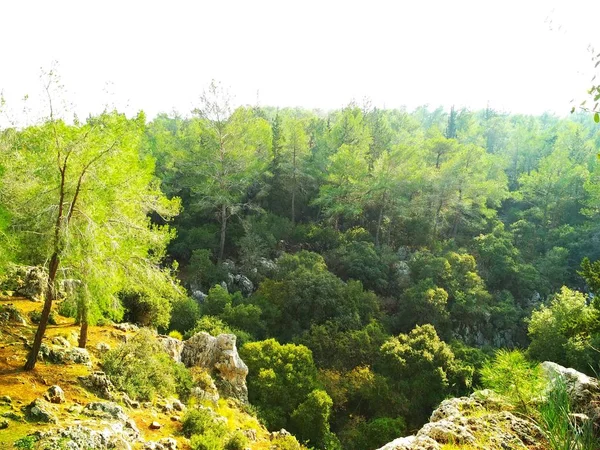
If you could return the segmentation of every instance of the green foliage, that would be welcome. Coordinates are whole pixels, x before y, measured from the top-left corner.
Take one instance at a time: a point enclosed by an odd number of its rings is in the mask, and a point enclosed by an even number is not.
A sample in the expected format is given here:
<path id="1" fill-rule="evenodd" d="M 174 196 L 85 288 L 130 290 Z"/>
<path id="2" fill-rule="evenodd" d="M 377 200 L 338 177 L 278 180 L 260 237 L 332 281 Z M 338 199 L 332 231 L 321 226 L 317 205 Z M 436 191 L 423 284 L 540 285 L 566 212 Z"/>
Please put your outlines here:
<path id="1" fill-rule="evenodd" d="M 287 427 L 290 415 L 307 397 L 317 387 L 317 372 L 310 350 L 304 346 L 291 344 L 282 345 L 273 339 L 263 341 L 247 343 L 240 350 L 240 355 L 249 368 L 249 373 L 247 379 L 250 402 L 257 407 L 268 428 L 273 430 Z"/>
<path id="2" fill-rule="evenodd" d="M 248 438 L 244 434 L 244 433 L 239 430 L 237 430 L 230 435 L 227 439 L 224 446 L 224 450 L 245 450 L 248 446 Z"/>
<path id="3" fill-rule="evenodd" d="M 39 310 L 35 310 L 31 311 L 28 315 L 30 320 L 33 324 L 39 324 L 41 317 L 41 311 Z M 48 319 L 48 323 L 51 325 L 57 325 L 55 312 L 51 311 Z"/>
<path id="4" fill-rule="evenodd" d="M 411 425 L 419 425 L 427 418 L 432 408 L 450 393 L 459 394 L 466 391 L 471 384 L 473 368 L 468 366 L 464 366 L 456 360 L 450 346 L 439 339 L 434 327 L 430 325 L 417 326 L 408 334 L 401 334 L 386 341 L 381 347 L 382 359 L 380 366 L 380 371 L 389 378 L 394 387 L 407 397 L 406 413 Z"/>
<path id="5" fill-rule="evenodd" d="M 182 420 L 182 432 L 186 437 L 190 438 L 194 435 L 203 435 L 210 431 L 211 431 L 220 436 L 224 435 L 226 428 L 224 424 L 220 421 L 216 420 L 214 412 L 207 408 L 201 407 L 199 408 L 191 408 L 187 410 Z"/>
<path id="6" fill-rule="evenodd" d="M 396 418 L 382 417 L 366 421 L 362 416 L 358 416 L 350 422 L 339 435 L 344 449 L 353 450 L 371 450 L 374 446 L 381 447 L 399 437 L 407 434 L 407 430 L 405 421 L 402 417 Z"/>
<path id="7" fill-rule="evenodd" d="M 532 313 L 528 326 L 528 330 L 531 343 L 527 353 L 533 358 L 540 361 L 550 360 L 566 366 L 571 366 L 585 372 L 590 372 L 590 367 L 594 367 L 598 355 L 594 349 L 593 339 L 599 330 L 599 311 L 594 307 L 588 304 L 586 295 L 563 286 L 560 292 L 553 296 L 548 306 L 542 305 Z"/>
<path id="8" fill-rule="evenodd" d="M 340 448 L 334 435 L 330 432 L 329 425 L 329 420 L 333 403 L 328 394 L 322 390 L 313 390 L 307 397 L 292 413 L 290 423 L 292 427 L 291 429 L 303 441 L 317 448 L 328 449 Z"/>
<path id="9" fill-rule="evenodd" d="M 202 316 L 196 323 L 194 327 L 183 335 L 187 339 L 197 333 L 203 331 L 213 336 L 217 336 L 220 334 L 235 334 L 237 338 L 237 342 L 240 346 L 251 340 L 250 336 L 247 332 L 237 329 L 228 326 L 225 322 L 218 318 L 213 316 Z"/>
<path id="10" fill-rule="evenodd" d="M 584 278 L 592 293 L 597 296 L 600 295 L 600 260 L 594 262 L 590 262 L 589 258 L 585 257 L 581 264 L 581 270 L 577 273 Z M 596 309 L 600 309 L 597 305 Z"/>
<path id="11" fill-rule="evenodd" d="M 200 307 L 195 299 L 185 296 L 172 301 L 171 306 L 172 306 L 169 327 L 172 332 L 177 331 L 181 333 L 184 333 L 193 328 L 196 324 L 200 317 Z"/>
<path id="12" fill-rule="evenodd" d="M 103 369 L 117 388 L 127 393 L 132 399 L 151 400 L 157 395 L 166 396 L 177 394 L 185 401 L 192 387 L 192 379 L 188 370 L 180 363 L 175 363 L 169 356 L 162 345 L 151 331 L 142 328 L 132 339 L 118 347 L 106 353 L 102 362 Z"/>
<path id="13" fill-rule="evenodd" d="M 600 443 L 595 434 L 595 427 L 592 419 L 585 416 L 574 415 L 571 406 L 571 397 L 565 380 L 561 377 L 557 377 L 552 381 L 552 385 L 546 394 L 546 398 L 539 407 L 539 425 L 549 443 L 552 450 L 596 450 Z"/>
<path id="14" fill-rule="evenodd" d="M 203 434 L 197 435 L 193 435 L 190 443 L 192 450 L 224 450 L 224 445 L 222 436 L 218 433 L 211 429 L 209 429 Z"/>
<path id="15" fill-rule="evenodd" d="M 206 290 L 226 279 L 226 270 L 219 266 L 214 264 L 211 259 L 211 251 L 207 249 L 199 249 L 193 250 L 188 267 L 189 277 L 190 281 L 199 285 L 202 289 Z"/>
<path id="16" fill-rule="evenodd" d="M 168 328 L 171 314 L 171 304 L 163 298 L 157 295 L 149 289 L 135 290 L 122 291 L 119 296 L 125 310 L 124 320 L 144 326 L 159 327 L 164 329 Z"/>
<path id="17" fill-rule="evenodd" d="M 540 400 L 540 396 L 546 385 L 546 381 L 543 377 L 539 364 L 527 360 L 524 353 L 518 350 L 498 350 L 493 361 L 486 363 L 481 370 L 481 378 L 484 387 L 491 389 L 503 396 L 523 413 L 531 414 Z"/>
<path id="18" fill-rule="evenodd" d="M 14 448 L 20 450 L 34 450 L 38 439 L 36 436 L 26 436 L 22 438 L 21 438 L 14 442 Z"/>

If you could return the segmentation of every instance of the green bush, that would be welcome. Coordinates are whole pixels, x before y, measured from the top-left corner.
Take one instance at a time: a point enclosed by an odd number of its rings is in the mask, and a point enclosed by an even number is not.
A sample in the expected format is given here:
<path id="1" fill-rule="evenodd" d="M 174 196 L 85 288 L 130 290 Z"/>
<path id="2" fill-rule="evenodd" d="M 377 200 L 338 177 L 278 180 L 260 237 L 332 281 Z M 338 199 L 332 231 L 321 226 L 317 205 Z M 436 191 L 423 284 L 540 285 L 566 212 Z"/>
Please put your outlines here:
<path id="1" fill-rule="evenodd" d="M 191 442 L 191 446 L 193 450 L 223 450 L 224 446 L 222 437 L 217 433 L 212 430 L 208 430 L 205 434 L 197 435 L 192 436 Z"/>
<path id="2" fill-rule="evenodd" d="M 572 415 L 571 404 L 571 400 L 565 380 L 561 377 L 557 377 L 553 382 L 553 386 L 548 392 L 546 399 L 540 406 L 539 411 L 540 418 L 539 425 L 541 429 L 548 441 L 552 450 L 595 450 L 599 448 L 600 441 L 594 436 L 594 425 L 593 420 L 587 417 L 583 418 L 577 418 Z"/>
<path id="3" fill-rule="evenodd" d="M 184 333 L 193 328 L 200 317 L 200 308 L 196 300 L 189 297 L 183 297 L 172 301 L 171 319 L 169 325 L 169 330 L 173 331 L 174 330 Z"/>
<path id="4" fill-rule="evenodd" d="M 546 385 L 539 364 L 528 361 L 525 357 L 524 353 L 518 350 L 498 350 L 496 354 L 494 360 L 485 364 L 481 370 L 481 378 L 484 386 L 507 398 L 507 400 L 524 413 L 529 414 L 533 413 L 533 406 L 540 400 L 540 396 Z"/>
<path id="5" fill-rule="evenodd" d="M 182 422 L 182 431 L 185 436 L 189 438 L 195 435 L 207 434 L 210 430 L 220 436 L 224 435 L 226 431 L 226 427 L 222 422 L 215 420 L 215 415 L 212 410 L 205 408 L 201 408 L 197 409 L 189 409 L 184 416 Z"/>
<path id="6" fill-rule="evenodd" d="M 35 436 L 26 436 L 22 438 L 21 438 L 14 442 L 14 448 L 20 450 L 34 450 L 37 439 Z"/>
<path id="7" fill-rule="evenodd" d="M 187 339 L 195 334 L 203 331 L 213 336 L 216 336 L 220 334 L 232 334 L 236 335 L 238 347 L 243 345 L 243 344 L 252 340 L 250 335 L 246 332 L 238 329 L 232 328 L 220 319 L 213 316 L 202 316 L 196 323 L 195 327 L 192 329 L 187 331 L 184 336 Z"/>
<path id="8" fill-rule="evenodd" d="M 29 317 L 30 321 L 34 324 L 39 324 L 41 317 L 42 313 L 43 312 L 35 310 L 37 311 L 32 311 L 29 313 Z M 55 312 L 51 311 L 49 315 L 48 322 L 48 324 L 53 325 L 57 325 Z"/>
<path id="9" fill-rule="evenodd" d="M 167 396 L 177 394 L 185 401 L 193 384 L 189 371 L 180 363 L 175 363 L 165 351 L 162 345 L 150 330 L 142 329 L 128 342 L 106 353 L 102 363 L 103 369 L 118 389 L 124 391 L 132 398 L 144 401 L 153 399 L 156 395 Z"/>
<path id="10" fill-rule="evenodd" d="M 237 430 L 229 436 L 225 444 L 224 449 L 227 450 L 244 450 L 248 445 L 248 439 L 241 431 Z"/>

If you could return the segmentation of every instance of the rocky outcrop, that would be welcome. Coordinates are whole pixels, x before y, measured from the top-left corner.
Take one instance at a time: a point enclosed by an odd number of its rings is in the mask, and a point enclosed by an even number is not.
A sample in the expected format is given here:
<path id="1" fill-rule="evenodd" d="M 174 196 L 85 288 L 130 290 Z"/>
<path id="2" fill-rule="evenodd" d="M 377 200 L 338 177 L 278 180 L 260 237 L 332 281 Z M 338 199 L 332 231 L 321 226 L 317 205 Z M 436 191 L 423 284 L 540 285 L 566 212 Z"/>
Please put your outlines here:
<path id="1" fill-rule="evenodd" d="M 78 378 L 81 384 L 89 390 L 93 392 L 100 397 L 107 400 L 113 400 L 115 396 L 115 388 L 113 384 L 103 371 L 96 371 L 91 374 L 87 376 L 81 376 Z"/>
<path id="2" fill-rule="evenodd" d="M 27 323 L 26 319 L 22 316 L 18 309 L 11 303 L 3 305 L 0 305 L 0 323 L 7 322 L 16 323 L 20 325 L 26 325 Z"/>
<path id="3" fill-rule="evenodd" d="M 5 277 L 0 284 L 0 289 L 7 291 L 12 291 L 14 295 L 24 297 L 36 301 L 41 301 L 44 295 L 48 278 L 46 270 L 42 267 L 36 266 L 20 266 L 14 265 L 9 268 Z"/>
<path id="4" fill-rule="evenodd" d="M 87 350 L 78 347 L 74 347 L 65 339 L 58 340 L 55 338 L 52 345 L 42 344 L 38 355 L 38 359 L 57 364 L 82 364 L 91 367 L 92 364 L 90 356 Z"/>
<path id="5" fill-rule="evenodd" d="M 600 384 L 597 379 L 586 375 L 571 368 L 566 368 L 553 362 L 547 361 L 542 363 L 542 367 L 547 377 L 554 383 L 561 379 L 566 385 L 572 404 L 572 410 L 576 413 L 580 413 L 584 414 L 593 420 L 600 427 Z"/>
<path id="6" fill-rule="evenodd" d="M 424 425 L 415 435 L 397 439 L 385 445 L 379 450 L 441 450 L 445 444 L 490 449 L 530 449 L 535 447 L 544 440 L 541 430 L 532 422 L 519 417 L 504 409 L 507 405 L 497 398 L 489 391 L 479 391 L 468 397 L 454 398 L 443 401 L 430 417 L 430 422 Z"/>
<path id="7" fill-rule="evenodd" d="M 205 332 L 200 332 L 183 342 L 174 338 L 166 336 L 159 337 L 165 349 L 175 361 L 181 362 L 188 367 L 201 367 L 206 369 L 214 375 L 223 395 L 235 398 L 245 403 L 248 401 L 246 378 L 249 369 L 239 356 L 236 345 L 236 336 L 231 334 L 222 334 L 214 337 Z"/>
<path id="8" fill-rule="evenodd" d="M 124 423 L 107 424 L 103 429 L 95 429 L 79 424 L 60 429 L 56 429 L 46 432 L 37 432 L 32 435 L 37 441 L 35 448 L 41 450 L 54 450 L 60 448 L 67 448 L 71 450 L 131 450 L 133 447 L 133 443 L 139 440 L 139 431 L 135 428 L 131 428 L 130 424 Z M 68 447 L 63 447 L 64 443 L 68 443 Z"/>
<path id="9" fill-rule="evenodd" d="M 50 387 L 46 393 L 44 394 L 44 398 L 51 403 L 59 404 L 61 403 L 65 403 L 66 399 L 63 390 L 59 386 L 55 385 Z"/>
<path id="10" fill-rule="evenodd" d="M 55 423 L 59 422 L 55 414 L 56 412 L 56 408 L 46 401 L 40 398 L 38 398 L 25 407 L 24 410 L 29 420 L 34 422 Z"/>

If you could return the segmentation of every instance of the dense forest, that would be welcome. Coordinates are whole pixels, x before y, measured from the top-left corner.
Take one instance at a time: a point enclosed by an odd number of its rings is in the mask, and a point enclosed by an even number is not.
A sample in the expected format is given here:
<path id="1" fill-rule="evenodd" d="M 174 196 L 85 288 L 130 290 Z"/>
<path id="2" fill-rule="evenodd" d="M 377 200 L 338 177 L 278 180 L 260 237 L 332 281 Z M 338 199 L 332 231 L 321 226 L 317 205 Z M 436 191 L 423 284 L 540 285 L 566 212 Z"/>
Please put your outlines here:
<path id="1" fill-rule="evenodd" d="M 46 267 L 51 286 L 27 369 L 33 368 L 54 301 L 68 291 L 58 306 L 60 314 L 76 317 L 81 326 L 80 346 L 85 347 L 88 327 L 111 320 L 131 322 L 189 336 L 198 331 L 235 333 L 247 366 L 249 399 L 270 431 L 285 428 L 317 449 L 371 450 L 422 425 L 438 402 L 451 395 L 464 395 L 482 383 L 481 376 L 497 349 L 520 349 L 532 361 L 551 360 L 593 375 L 599 369 L 600 305 L 593 294 L 600 295 L 600 128 L 589 113 L 575 113 L 568 117 L 516 115 L 490 109 L 381 109 L 353 102 L 335 112 L 252 106 L 233 108 L 228 92 L 213 82 L 190 115 L 161 114 L 149 121 L 142 113 L 132 119 L 114 110 L 83 120 L 62 120 L 55 111 L 38 125 L 0 129 L 0 258 L 5 274 L 18 265 Z"/>

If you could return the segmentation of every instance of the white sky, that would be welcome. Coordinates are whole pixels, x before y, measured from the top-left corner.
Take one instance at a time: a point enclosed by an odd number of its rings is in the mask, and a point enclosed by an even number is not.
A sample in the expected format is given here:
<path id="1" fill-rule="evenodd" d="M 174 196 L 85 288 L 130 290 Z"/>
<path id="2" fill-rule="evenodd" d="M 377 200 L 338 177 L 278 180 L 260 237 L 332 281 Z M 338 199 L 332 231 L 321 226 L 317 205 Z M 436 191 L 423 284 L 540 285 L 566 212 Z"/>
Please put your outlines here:
<path id="1" fill-rule="evenodd" d="M 185 114 L 196 104 L 200 93 L 214 77 L 229 86 L 238 103 L 315 108 L 331 109 L 368 96 L 376 106 L 413 108 L 423 104 L 480 108 L 490 106 L 512 112 L 539 113 L 547 110 L 567 115 L 573 98 L 583 98 L 593 70 L 587 45 L 600 43 L 597 33 L 600 20 L 600 1 L 543 1 L 385 0 L 342 1 L 325 0 L 133 1 L 0 0 L 0 87 L 11 104 L 26 94 L 40 91 L 40 67 L 49 68 L 53 59 L 59 62 L 59 73 L 80 115 L 99 111 L 107 102 L 131 112 L 143 109 L 150 116 L 175 109 Z"/>

